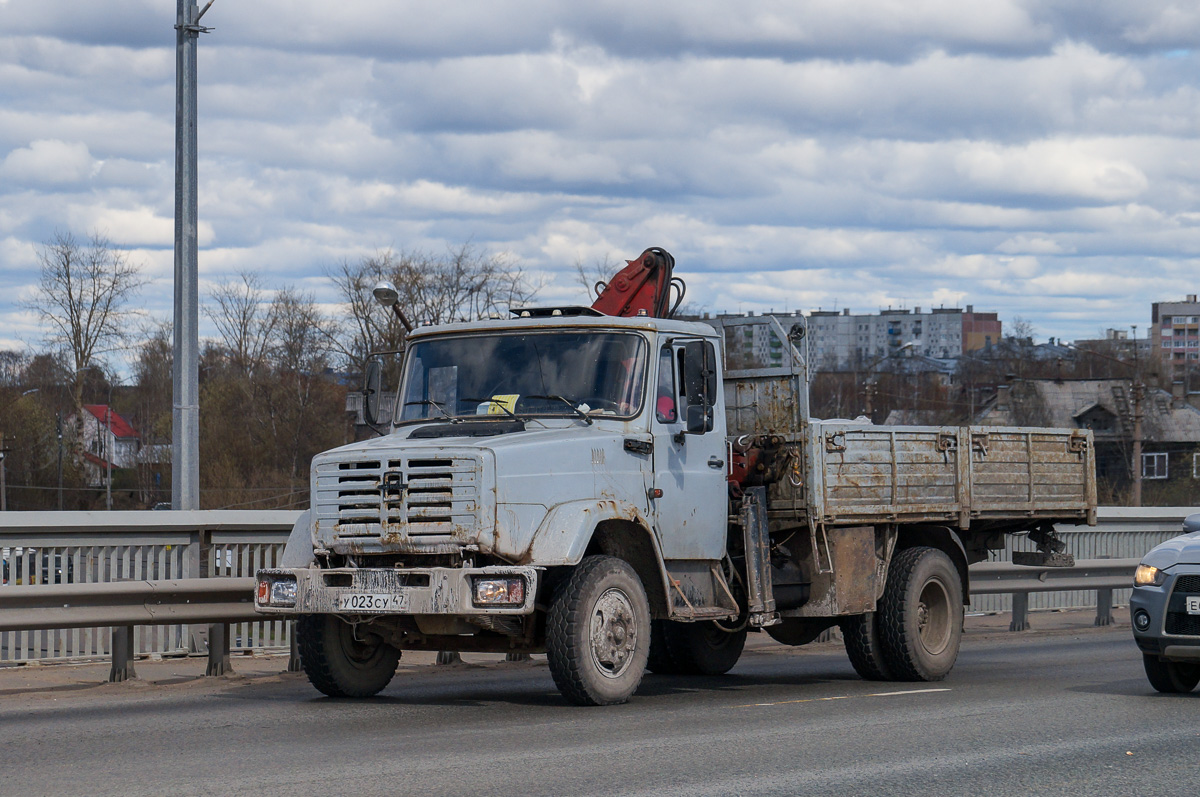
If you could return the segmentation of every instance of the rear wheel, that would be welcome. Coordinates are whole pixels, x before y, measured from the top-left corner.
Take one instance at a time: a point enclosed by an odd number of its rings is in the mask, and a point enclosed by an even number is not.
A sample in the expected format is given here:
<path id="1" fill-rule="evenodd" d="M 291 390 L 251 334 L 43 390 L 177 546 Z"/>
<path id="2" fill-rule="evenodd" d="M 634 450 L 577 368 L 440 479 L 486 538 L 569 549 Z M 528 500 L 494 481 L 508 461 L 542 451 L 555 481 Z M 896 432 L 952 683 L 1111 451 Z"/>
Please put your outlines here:
<path id="1" fill-rule="evenodd" d="M 361 631 L 334 615 L 301 615 L 296 622 L 297 643 L 302 667 L 313 686 L 328 696 L 358 698 L 372 696 L 385 688 L 394 675 L 401 654 L 399 650 L 387 644 L 377 635 Z"/>
<path id="2" fill-rule="evenodd" d="M 846 617 L 840 621 L 846 651 L 854 669 L 864 680 L 883 681 L 895 680 L 886 662 L 878 626 L 878 616 L 874 611 L 863 614 Z"/>
<path id="3" fill-rule="evenodd" d="M 1156 655 L 1143 654 L 1144 667 L 1148 680 L 1154 689 L 1162 693 L 1187 693 L 1192 691 L 1200 681 L 1200 663 L 1184 663 L 1160 660 Z"/>
<path id="4" fill-rule="evenodd" d="M 878 633 L 885 666 L 897 680 L 920 681 L 942 680 L 951 670 L 956 660 L 961 640 L 963 620 L 962 584 L 956 566 L 944 552 L 930 547 L 916 547 L 900 551 L 893 558 L 883 596 L 879 602 Z"/>
<path id="5" fill-rule="evenodd" d="M 745 628 L 731 632 L 725 630 L 714 621 L 688 623 L 663 621 L 665 645 L 673 668 L 671 672 L 679 674 L 700 675 L 723 675 L 736 665 L 744 648 L 747 632 Z"/>
<path id="6" fill-rule="evenodd" d="M 556 685 L 567 700 L 578 705 L 608 705 L 626 702 L 639 685 L 646 666 L 651 636 L 649 606 L 643 586 L 635 571 L 623 560 L 609 556 L 591 556 L 586 558 L 556 590 L 548 612 L 546 646 L 549 667 Z"/>
<path id="7" fill-rule="evenodd" d="M 647 669 L 655 674 L 668 675 L 680 674 L 682 671 L 675 661 L 666 636 L 666 625 L 671 621 L 656 619 L 651 621 L 651 640 L 647 663 Z"/>

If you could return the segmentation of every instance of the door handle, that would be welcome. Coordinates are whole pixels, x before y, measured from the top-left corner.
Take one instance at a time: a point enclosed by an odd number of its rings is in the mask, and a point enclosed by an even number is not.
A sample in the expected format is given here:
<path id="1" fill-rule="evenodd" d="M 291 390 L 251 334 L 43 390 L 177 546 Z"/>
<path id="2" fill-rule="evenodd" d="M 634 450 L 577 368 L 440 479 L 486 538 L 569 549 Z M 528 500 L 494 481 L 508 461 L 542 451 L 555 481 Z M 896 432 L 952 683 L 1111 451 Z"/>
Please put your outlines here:
<path id="1" fill-rule="evenodd" d="M 710 457 L 707 463 L 710 468 L 718 469 L 725 467 L 725 462 L 715 457 Z"/>

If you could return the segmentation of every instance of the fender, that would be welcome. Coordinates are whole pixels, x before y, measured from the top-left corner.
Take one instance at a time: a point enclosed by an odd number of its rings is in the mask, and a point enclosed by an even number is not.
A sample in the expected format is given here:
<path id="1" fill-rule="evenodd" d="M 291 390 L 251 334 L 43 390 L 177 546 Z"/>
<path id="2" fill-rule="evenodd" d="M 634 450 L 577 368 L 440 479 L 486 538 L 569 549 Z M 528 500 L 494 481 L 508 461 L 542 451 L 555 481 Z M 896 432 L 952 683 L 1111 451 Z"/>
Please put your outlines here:
<path id="1" fill-rule="evenodd" d="M 537 529 L 522 563 L 543 566 L 577 565 L 583 557 L 591 540 L 593 532 L 604 521 L 616 520 L 635 523 L 648 530 L 652 529 L 650 522 L 636 506 L 617 499 L 585 499 L 557 504 L 551 509 Z M 650 533 L 658 559 L 661 563 L 661 554 L 658 550 L 657 539 Z"/>
<path id="2" fill-rule="evenodd" d="M 307 568 L 315 565 L 312 514 L 311 509 L 303 511 L 292 528 L 278 564 L 278 568 Z"/>

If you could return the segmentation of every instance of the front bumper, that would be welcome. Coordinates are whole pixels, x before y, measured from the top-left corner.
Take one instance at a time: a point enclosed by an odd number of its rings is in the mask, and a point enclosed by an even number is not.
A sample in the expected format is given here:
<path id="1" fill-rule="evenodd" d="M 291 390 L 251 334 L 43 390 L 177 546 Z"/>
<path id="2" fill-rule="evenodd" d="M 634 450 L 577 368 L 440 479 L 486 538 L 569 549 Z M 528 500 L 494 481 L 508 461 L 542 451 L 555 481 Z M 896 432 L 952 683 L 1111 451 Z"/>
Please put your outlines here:
<path id="1" fill-rule="evenodd" d="M 1186 610 L 1187 597 L 1200 595 L 1200 590 L 1192 590 L 1200 580 L 1200 565 L 1177 565 L 1170 568 L 1166 581 L 1160 586 L 1135 587 L 1130 598 L 1130 614 L 1135 642 L 1144 653 L 1172 661 L 1187 662 L 1200 662 L 1200 615 L 1189 615 Z M 1138 624 L 1140 613 L 1147 618 L 1145 630 L 1139 630 Z"/>
<path id="2" fill-rule="evenodd" d="M 263 598 L 259 590 L 255 590 L 255 607 L 258 612 L 271 615 L 332 614 L 364 616 L 397 615 L 525 615 L 533 613 L 538 584 L 538 568 L 523 566 L 501 566 L 477 568 L 348 568 L 330 569 L 304 568 L 259 570 L 255 577 L 258 583 L 294 578 L 296 582 L 295 602 L 292 606 L 273 605 Z M 473 599 L 473 581 L 477 578 L 496 578 L 517 577 L 524 579 L 524 599 L 520 605 L 476 605 Z"/>

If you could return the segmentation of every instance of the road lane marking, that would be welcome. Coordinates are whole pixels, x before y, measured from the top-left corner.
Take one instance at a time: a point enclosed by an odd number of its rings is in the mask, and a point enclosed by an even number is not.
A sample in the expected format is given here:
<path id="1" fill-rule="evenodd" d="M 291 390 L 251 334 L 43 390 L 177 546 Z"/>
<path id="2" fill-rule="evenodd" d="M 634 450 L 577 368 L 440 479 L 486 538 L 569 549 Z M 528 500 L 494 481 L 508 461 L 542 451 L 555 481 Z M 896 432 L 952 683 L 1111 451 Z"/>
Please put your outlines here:
<path id="1" fill-rule="evenodd" d="M 745 704 L 734 706 L 735 708 L 756 707 L 766 707 L 790 704 L 833 701 L 867 697 L 879 697 L 946 692 L 953 691 L 949 688 L 929 688 L 876 693 L 870 693 L 863 695 L 843 695 L 827 697 L 808 698 L 764 703 Z"/>

